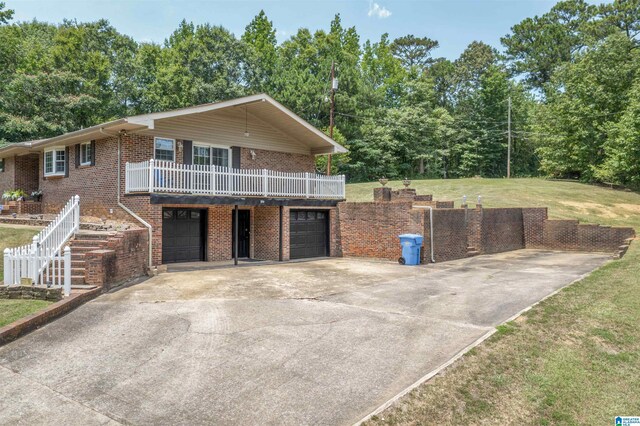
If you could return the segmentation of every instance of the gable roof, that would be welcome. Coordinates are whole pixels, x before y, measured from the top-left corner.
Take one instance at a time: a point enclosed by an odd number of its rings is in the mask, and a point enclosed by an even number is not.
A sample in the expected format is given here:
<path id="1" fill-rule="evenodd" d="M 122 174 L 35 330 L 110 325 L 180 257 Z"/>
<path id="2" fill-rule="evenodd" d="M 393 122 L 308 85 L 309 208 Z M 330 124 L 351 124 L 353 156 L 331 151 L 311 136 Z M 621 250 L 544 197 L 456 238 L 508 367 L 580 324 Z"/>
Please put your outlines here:
<path id="1" fill-rule="evenodd" d="M 260 108 L 252 108 L 252 113 L 278 130 L 309 146 L 312 154 L 342 153 L 347 152 L 345 148 L 271 97 L 263 93 L 230 100 L 188 107 L 169 111 L 138 115 L 116 120 L 46 139 L 9 144 L 0 148 L 0 155 L 12 153 L 19 155 L 49 146 L 62 145 L 67 145 L 91 139 L 97 139 L 112 136 L 117 132 L 122 130 L 131 132 L 153 130 L 159 121 L 184 116 L 204 113 L 257 103 L 261 103 Z"/>

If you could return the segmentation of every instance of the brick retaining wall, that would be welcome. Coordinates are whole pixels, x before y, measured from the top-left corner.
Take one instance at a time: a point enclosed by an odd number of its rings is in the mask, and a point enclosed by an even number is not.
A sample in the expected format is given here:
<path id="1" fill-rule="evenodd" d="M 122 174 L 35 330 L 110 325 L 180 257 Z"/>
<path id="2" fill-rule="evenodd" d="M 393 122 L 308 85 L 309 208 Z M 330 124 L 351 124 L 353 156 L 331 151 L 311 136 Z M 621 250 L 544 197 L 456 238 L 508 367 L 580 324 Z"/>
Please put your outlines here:
<path id="1" fill-rule="evenodd" d="M 147 273 L 148 259 L 148 233 L 146 229 L 124 230 L 108 238 L 107 249 L 95 250 L 85 254 L 86 267 L 85 274 L 85 280 L 86 284 L 99 286 L 107 289 L 116 284 L 143 276 Z"/>
<path id="2" fill-rule="evenodd" d="M 434 208 L 433 213 L 433 231 L 435 260 L 439 262 L 467 257 L 469 248 L 483 254 L 495 253 L 526 248 L 618 253 L 626 240 L 635 236 L 633 228 L 613 227 L 578 223 L 574 220 L 547 220 L 547 208 L 496 208 L 486 209 L 479 207 L 475 209 L 464 209 Z M 415 205 L 429 203 L 425 200 L 419 203 L 379 201 L 367 203 L 342 203 L 338 204 L 339 218 L 339 233 L 343 256 L 379 258 L 395 260 L 402 254 L 398 237 L 401 233 L 418 233 L 425 237 L 422 253 L 423 262 L 430 260 L 430 234 L 429 209 L 415 207 Z M 385 200 L 381 187 L 377 199 Z"/>
<path id="3" fill-rule="evenodd" d="M 436 262 L 452 260 L 467 257 L 467 230 L 465 224 L 465 211 L 461 209 L 434 209 L 433 214 L 434 224 L 433 228 L 434 240 L 434 257 Z M 423 259 L 430 262 L 430 238 L 429 211 L 425 209 L 424 214 L 426 215 L 425 224 L 423 235 L 425 235 L 425 244 L 423 248 L 425 255 Z"/>
<path id="4" fill-rule="evenodd" d="M 396 259 L 400 256 L 398 235 L 405 233 L 424 233 L 424 211 L 411 208 L 411 202 L 375 203 L 346 202 L 338 204 L 339 232 L 343 256 L 366 257 L 390 259 Z"/>

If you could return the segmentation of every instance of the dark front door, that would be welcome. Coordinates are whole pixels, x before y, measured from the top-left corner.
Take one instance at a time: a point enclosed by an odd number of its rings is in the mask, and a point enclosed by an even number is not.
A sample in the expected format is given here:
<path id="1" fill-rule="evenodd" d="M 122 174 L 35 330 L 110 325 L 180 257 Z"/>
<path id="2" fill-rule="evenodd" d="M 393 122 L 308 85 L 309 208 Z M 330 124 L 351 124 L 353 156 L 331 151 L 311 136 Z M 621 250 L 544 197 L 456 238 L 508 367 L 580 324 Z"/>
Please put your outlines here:
<path id="1" fill-rule="evenodd" d="M 238 221 L 239 225 L 238 232 L 238 258 L 246 258 L 250 257 L 250 210 L 238 210 Z M 235 216 L 235 211 L 232 211 L 232 257 L 235 249 L 235 229 L 236 225 Z"/>
<path id="2" fill-rule="evenodd" d="M 324 211 L 297 210 L 290 212 L 290 258 L 294 259 L 327 256 L 328 251 L 328 213 Z"/>
<path id="3" fill-rule="evenodd" d="M 168 263 L 201 261 L 205 261 L 205 242 L 204 238 L 206 234 L 206 210 L 177 208 L 165 208 L 163 211 L 162 246 L 162 263 Z"/>

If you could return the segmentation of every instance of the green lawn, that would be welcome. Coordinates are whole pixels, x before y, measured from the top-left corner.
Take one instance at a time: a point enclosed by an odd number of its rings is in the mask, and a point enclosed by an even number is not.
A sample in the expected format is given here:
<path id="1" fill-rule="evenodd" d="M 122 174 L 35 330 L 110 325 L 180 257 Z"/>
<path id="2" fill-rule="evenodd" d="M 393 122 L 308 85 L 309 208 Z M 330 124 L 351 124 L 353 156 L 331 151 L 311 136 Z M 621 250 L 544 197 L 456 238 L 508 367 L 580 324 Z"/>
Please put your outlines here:
<path id="1" fill-rule="evenodd" d="M 37 300 L 12 300 L 0 299 L 0 327 L 38 311 L 51 304 L 53 302 Z M 39 232 L 41 228 L 34 227 L 0 224 L 0 253 L 3 253 L 5 248 L 10 248 L 29 243 L 32 241 L 33 236 Z M 0 260 L 0 282 L 3 278 L 3 272 L 4 264 Z"/>
<path id="2" fill-rule="evenodd" d="M 5 248 L 10 248 L 15 247 L 32 242 L 33 236 L 39 232 L 41 228 L 25 226 L 19 226 L 3 224 L 0 224 L 0 253 L 4 252 Z M 4 266 L 3 262 L 0 262 L 0 282 L 3 278 L 3 274 Z"/>
<path id="3" fill-rule="evenodd" d="M 445 200 L 454 200 L 456 207 L 460 205 L 463 194 L 467 195 L 469 204 L 474 206 L 478 195 L 482 195 L 484 207 L 526 207 L 548 206 L 551 218 L 566 219 L 577 219 L 584 222 L 605 224 L 614 226 L 621 225 L 640 229 L 640 193 L 621 191 L 572 182 L 562 182 L 531 178 L 529 179 L 472 179 L 426 180 L 412 181 L 410 188 L 415 188 L 419 194 L 434 194 L 434 199 Z M 347 201 L 372 201 L 372 192 L 374 187 L 380 187 L 379 183 L 351 184 L 347 185 Z M 403 187 L 400 181 L 388 182 L 387 186 L 397 189 Z"/>
<path id="4" fill-rule="evenodd" d="M 500 327 L 494 336 L 467 354 L 443 373 L 415 390 L 368 424 L 407 424 L 416 425 L 467 424 L 612 425 L 616 415 L 640 415 L 640 397 L 637 380 L 640 375 L 640 244 L 634 243 L 623 259 L 614 261 L 538 305 L 514 321 Z M 579 184 L 531 179 L 497 180 L 467 179 L 446 181 L 419 181 L 411 185 L 423 193 L 433 193 L 437 198 L 458 200 L 461 194 L 485 196 L 485 206 L 548 205 L 552 216 L 558 218 L 576 218 L 587 222 L 640 227 L 640 195 Z M 349 199 L 366 200 L 374 184 L 348 186 Z"/>
<path id="5" fill-rule="evenodd" d="M 9 324 L 14 321 L 21 318 L 36 312 L 48 306 L 54 302 L 39 300 L 31 300 L 9 299 L 0 299 L 0 327 Z"/>

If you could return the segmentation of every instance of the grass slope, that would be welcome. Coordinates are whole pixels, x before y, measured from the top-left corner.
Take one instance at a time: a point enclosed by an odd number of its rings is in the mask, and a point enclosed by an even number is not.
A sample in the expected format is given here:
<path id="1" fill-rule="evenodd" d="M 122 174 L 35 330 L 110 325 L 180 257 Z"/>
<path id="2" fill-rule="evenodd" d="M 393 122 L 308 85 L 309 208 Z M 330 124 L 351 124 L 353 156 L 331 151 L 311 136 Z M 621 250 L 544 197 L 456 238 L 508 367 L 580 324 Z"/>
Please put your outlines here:
<path id="1" fill-rule="evenodd" d="M 494 336 L 467 354 L 442 374 L 418 388 L 367 424 L 372 425 L 508 424 L 572 425 L 583 424 L 612 424 L 615 415 L 635 415 L 639 413 L 640 394 L 637 390 L 637 379 L 640 373 L 640 244 L 634 243 L 624 258 L 610 263 L 538 305 L 514 321 L 500 327 Z M 458 194 L 483 194 L 486 206 L 548 205 L 553 218 L 576 218 L 586 222 L 640 227 L 640 195 L 573 183 L 529 179 L 497 180 L 468 179 L 445 181 L 419 181 L 412 184 L 421 193 L 432 193 L 438 198 L 460 199 Z M 370 191 L 376 184 L 349 185 L 348 193 L 351 200 L 366 200 Z"/>
<path id="2" fill-rule="evenodd" d="M 32 242 L 33 236 L 39 232 L 40 228 L 25 226 L 20 226 L 0 224 L 0 253 L 4 252 L 5 248 L 12 248 Z M 0 281 L 2 281 L 3 277 L 4 264 L 0 261 Z"/>
<path id="3" fill-rule="evenodd" d="M 8 324 L 16 320 L 36 312 L 53 303 L 48 301 L 34 300 L 4 300 L 0 299 L 0 327 Z M 40 228 L 25 226 L 0 224 L 0 253 L 4 252 L 4 248 L 11 248 L 32 242 L 33 236 L 39 232 Z M 0 282 L 3 278 L 3 262 L 0 262 Z"/>
<path id="4" fill-rule="evenodd" d="M 531 207 L 544 206 L 549 207 L 550 217 L 560 219 L 576 219 L 586 223 L 598 223 L 615 226 L 631 226 L 640 230 L 640 194 L 615 190 L 572 182 L 563 182 L 532 178 L 528 179 L 476 179 L 422 180 L 412 181 L 410 188 L 415 188 L 419 194 L 434 194 L 434 199 L 445 200 L 454 200 L 459 207 L 463 195 L 467 195 L 469 204 L 474 206 L 478 195 L 482 195 L 484 207 Z M 377 182 L 347 185 L 347 201 L 372 201 L 372 189 L 381 185 Z M 402 188 L 401 181 L 393 181 L 386 185 L 395 189 Z"/>
<path id="5" fill-rule="evenodd" d="M 39 300 L 7 300 L 0 299 L 0 327 L 11 323 L 14 321 L 36 312 L 48 306 L 54 302 Z"/>

